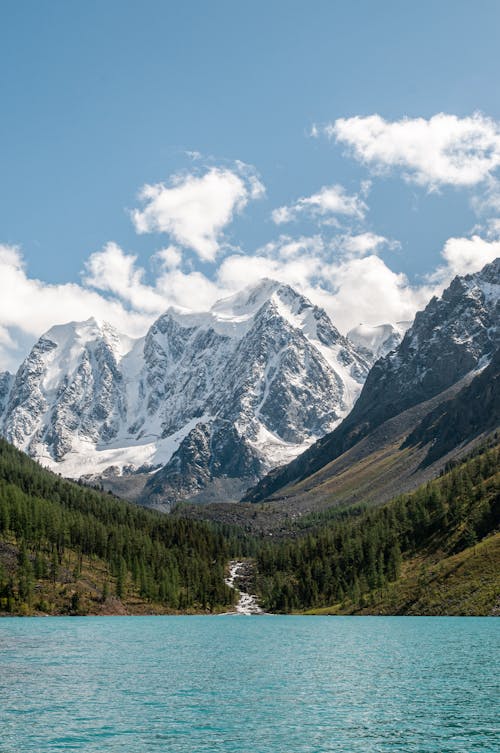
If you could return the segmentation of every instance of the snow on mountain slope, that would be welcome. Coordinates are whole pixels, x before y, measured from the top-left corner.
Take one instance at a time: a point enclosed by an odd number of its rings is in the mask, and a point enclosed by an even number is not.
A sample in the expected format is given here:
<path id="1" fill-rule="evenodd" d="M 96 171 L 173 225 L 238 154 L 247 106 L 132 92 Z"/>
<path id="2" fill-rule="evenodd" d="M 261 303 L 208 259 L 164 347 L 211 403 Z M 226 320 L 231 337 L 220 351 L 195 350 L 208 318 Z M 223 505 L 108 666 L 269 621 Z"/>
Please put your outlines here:
<path id="1" fill-rule="evenodd" d="M 0 422 L 5 411 L 9 397 L 12 384 L 14 379 L 13 375 L 8 372 L 2 372 L 0 375 Z"/>
<path id="2" fill-rule="evenodd" d="M 125 410 L 122 392 L 122 375 L 119 368 L 120 359 L 130 347 L 130 341 L 107 324 L 99 325 L 93 318 L 85 322 L 55 326 L 40 338 L 18 371 L 12 385 L 2 424 L 2 433 L 10 441 L 36 457 L 50 457 L 55 461 L 61 461 L 76 441 L 87 441 L 92 443 L 109 442 L 116 438 Z"/>
<path id="3" fill-rule="evenodd" d="M 411 325 L 411 321 L 402 321 L 395 324 L 388 323 L 374 326 L 364 324 L 360 324 L 349 331 L 347 334 L 348 339 L 357 346 L 366 348 L 377 358 L 383 357 L 396 348 Z"/>
<path id="4" fill-rule="evenodd" d="M 1 433 L 19 447 L 61 473 L 75 477 L 112 470 L 117 474 L 162 469 L 154 475 L 155 497 L 170 502 L 195 494 L 217 479 L 232 478 L 252 482 L 269 469 L 292 458 L 319 437 L 336 426 L 353 406 L 371 365 L 371 356 L 340 335 L 324 311 L 287 286 L 267 279 L 215 304 L 205 315 L 171 308 L 154 323 L 144 338 L 133 340 L 94 320 L 54 327 L 38 341 L 14 378 L 10 390 L 0 382 L 0 399 L 9 392 L 1 424 Z"/>

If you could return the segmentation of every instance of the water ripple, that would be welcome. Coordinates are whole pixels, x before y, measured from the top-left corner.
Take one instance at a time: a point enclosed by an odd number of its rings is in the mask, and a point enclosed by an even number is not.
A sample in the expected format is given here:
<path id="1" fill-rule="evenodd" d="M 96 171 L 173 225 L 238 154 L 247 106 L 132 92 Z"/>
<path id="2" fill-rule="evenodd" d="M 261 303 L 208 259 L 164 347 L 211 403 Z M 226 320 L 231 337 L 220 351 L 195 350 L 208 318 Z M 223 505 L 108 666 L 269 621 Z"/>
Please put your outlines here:
<path id="1" fill-rule="evenodd" d="M 340 618 L 246 617 L 224 620 L 208 617 L 148 617 L 140 618 L 68 618 L 4 619 L 0 621 L 0 753 L 48 753 L 67 750 L 138 753 L 162 751 L 170 753 L 473 753 L 498 752 L 498 621 L 479 618 Z"/>

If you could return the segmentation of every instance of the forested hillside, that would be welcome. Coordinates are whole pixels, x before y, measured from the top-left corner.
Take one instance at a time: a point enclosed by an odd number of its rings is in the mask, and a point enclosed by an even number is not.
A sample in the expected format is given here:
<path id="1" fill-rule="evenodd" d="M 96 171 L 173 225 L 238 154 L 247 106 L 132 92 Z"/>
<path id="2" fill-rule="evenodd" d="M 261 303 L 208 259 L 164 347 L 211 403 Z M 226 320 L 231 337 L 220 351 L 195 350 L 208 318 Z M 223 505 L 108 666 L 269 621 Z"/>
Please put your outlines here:
<path id="1" fill-rule="evenodd" d="M 0 613 L 103 613 L 199 611 L 218 611 L 232 604 L 235 593 L 224 584 L 224 567 L 230 556 L 238 551 L 238 543 L 209 525 L 175 518 L 150 511 L 65 480 L 45 470 L 4 441 L 0 439 Z"/>
<path id="2" fill-rule="evenodd" d="M 489 613 L 496 608 L 499 596 L 500 534 L 495 534 L 499 526 L 500 478 L 499 465 L 500 449 L 497 436 L 489 446 L 484 445 L 466 460 L 449 469 L 439 478 L 381 508 L 366 511 L 354 510 L 351 515 L 330 520 L 325 515 L 321 524 L 301 538 L 263 546 L 257 558 L 258 584 L 265 609 L 284 612 L 326 607 L 331 612 L 404 613 Z M 451 589 L 452 578 L 440 593 L 432 595 L 436 589 L 440 590 L 440 577 L 449 579 L 452 572 L 457 581 Z M 473 559 L 461 575 L 459 569 L 471 555 Z"/>
<path id="3" fill-rule="evenodd" d="M 84 486 L 77 485 L 48 472 L 5 442 L 0 440 L 0 612 L 11 614 L 126 614 L 224 611 L 233 604 L 235 593 L 224 584 L 224 572 L 229 558 L 256 555 L 257 585 L 265 610 L 283 612 L 311 610 L 336 613 L 490 614 L 498 609 L 500 552 L 499 516 L 500 486 L 500 448 L 497 435 L 465 460 L 447 468 L 441 477 L 378 509 L 333 509 L 302 518 L 292 537 L 275 542 L 266 536 L 259 541 L 243 532 L 146 510 Z"/>

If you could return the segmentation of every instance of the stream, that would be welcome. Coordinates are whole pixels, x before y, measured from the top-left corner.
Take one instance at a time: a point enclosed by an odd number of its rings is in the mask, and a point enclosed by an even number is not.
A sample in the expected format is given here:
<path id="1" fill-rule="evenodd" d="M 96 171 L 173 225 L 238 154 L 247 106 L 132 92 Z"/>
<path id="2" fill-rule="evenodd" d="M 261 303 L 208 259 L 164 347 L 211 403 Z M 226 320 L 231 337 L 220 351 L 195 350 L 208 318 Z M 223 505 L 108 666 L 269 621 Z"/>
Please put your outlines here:
<path id="1" fill-rule="evenodd" d="M 232 560 L 229 564 L 229 575 L 225 580 L 226 585 L 239 592 L 239 599 L 235 607 L 235 613 L 246 615 L 250 615 L 263 614 L 263 611 L 259 605 L 256 596 L 242 590 L 235 585 L 236 580 L 241 577 L 248 576 L 248 562 Z"/>

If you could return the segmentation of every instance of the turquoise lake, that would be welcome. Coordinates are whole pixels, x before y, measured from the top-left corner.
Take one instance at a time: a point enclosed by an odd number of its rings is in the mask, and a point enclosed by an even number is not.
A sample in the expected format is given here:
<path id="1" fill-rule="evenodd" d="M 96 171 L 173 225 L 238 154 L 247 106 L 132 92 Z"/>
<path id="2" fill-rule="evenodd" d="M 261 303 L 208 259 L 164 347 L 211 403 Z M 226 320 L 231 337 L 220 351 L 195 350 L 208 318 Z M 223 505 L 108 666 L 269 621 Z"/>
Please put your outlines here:
<path id="1" fill-rule="evenodd" d="M 315 618 L 279 616 L 221 617 L 7 618 L 0 620 L 0 752 L 9 753 L 65 751 L 201 753 L 209 750 L 224 753 L 306 753 L 333 751 L 337 753 L 448 753 L 498 752 L 500 743 L 498 732 L 499 622 L 493 618 Z"/>

